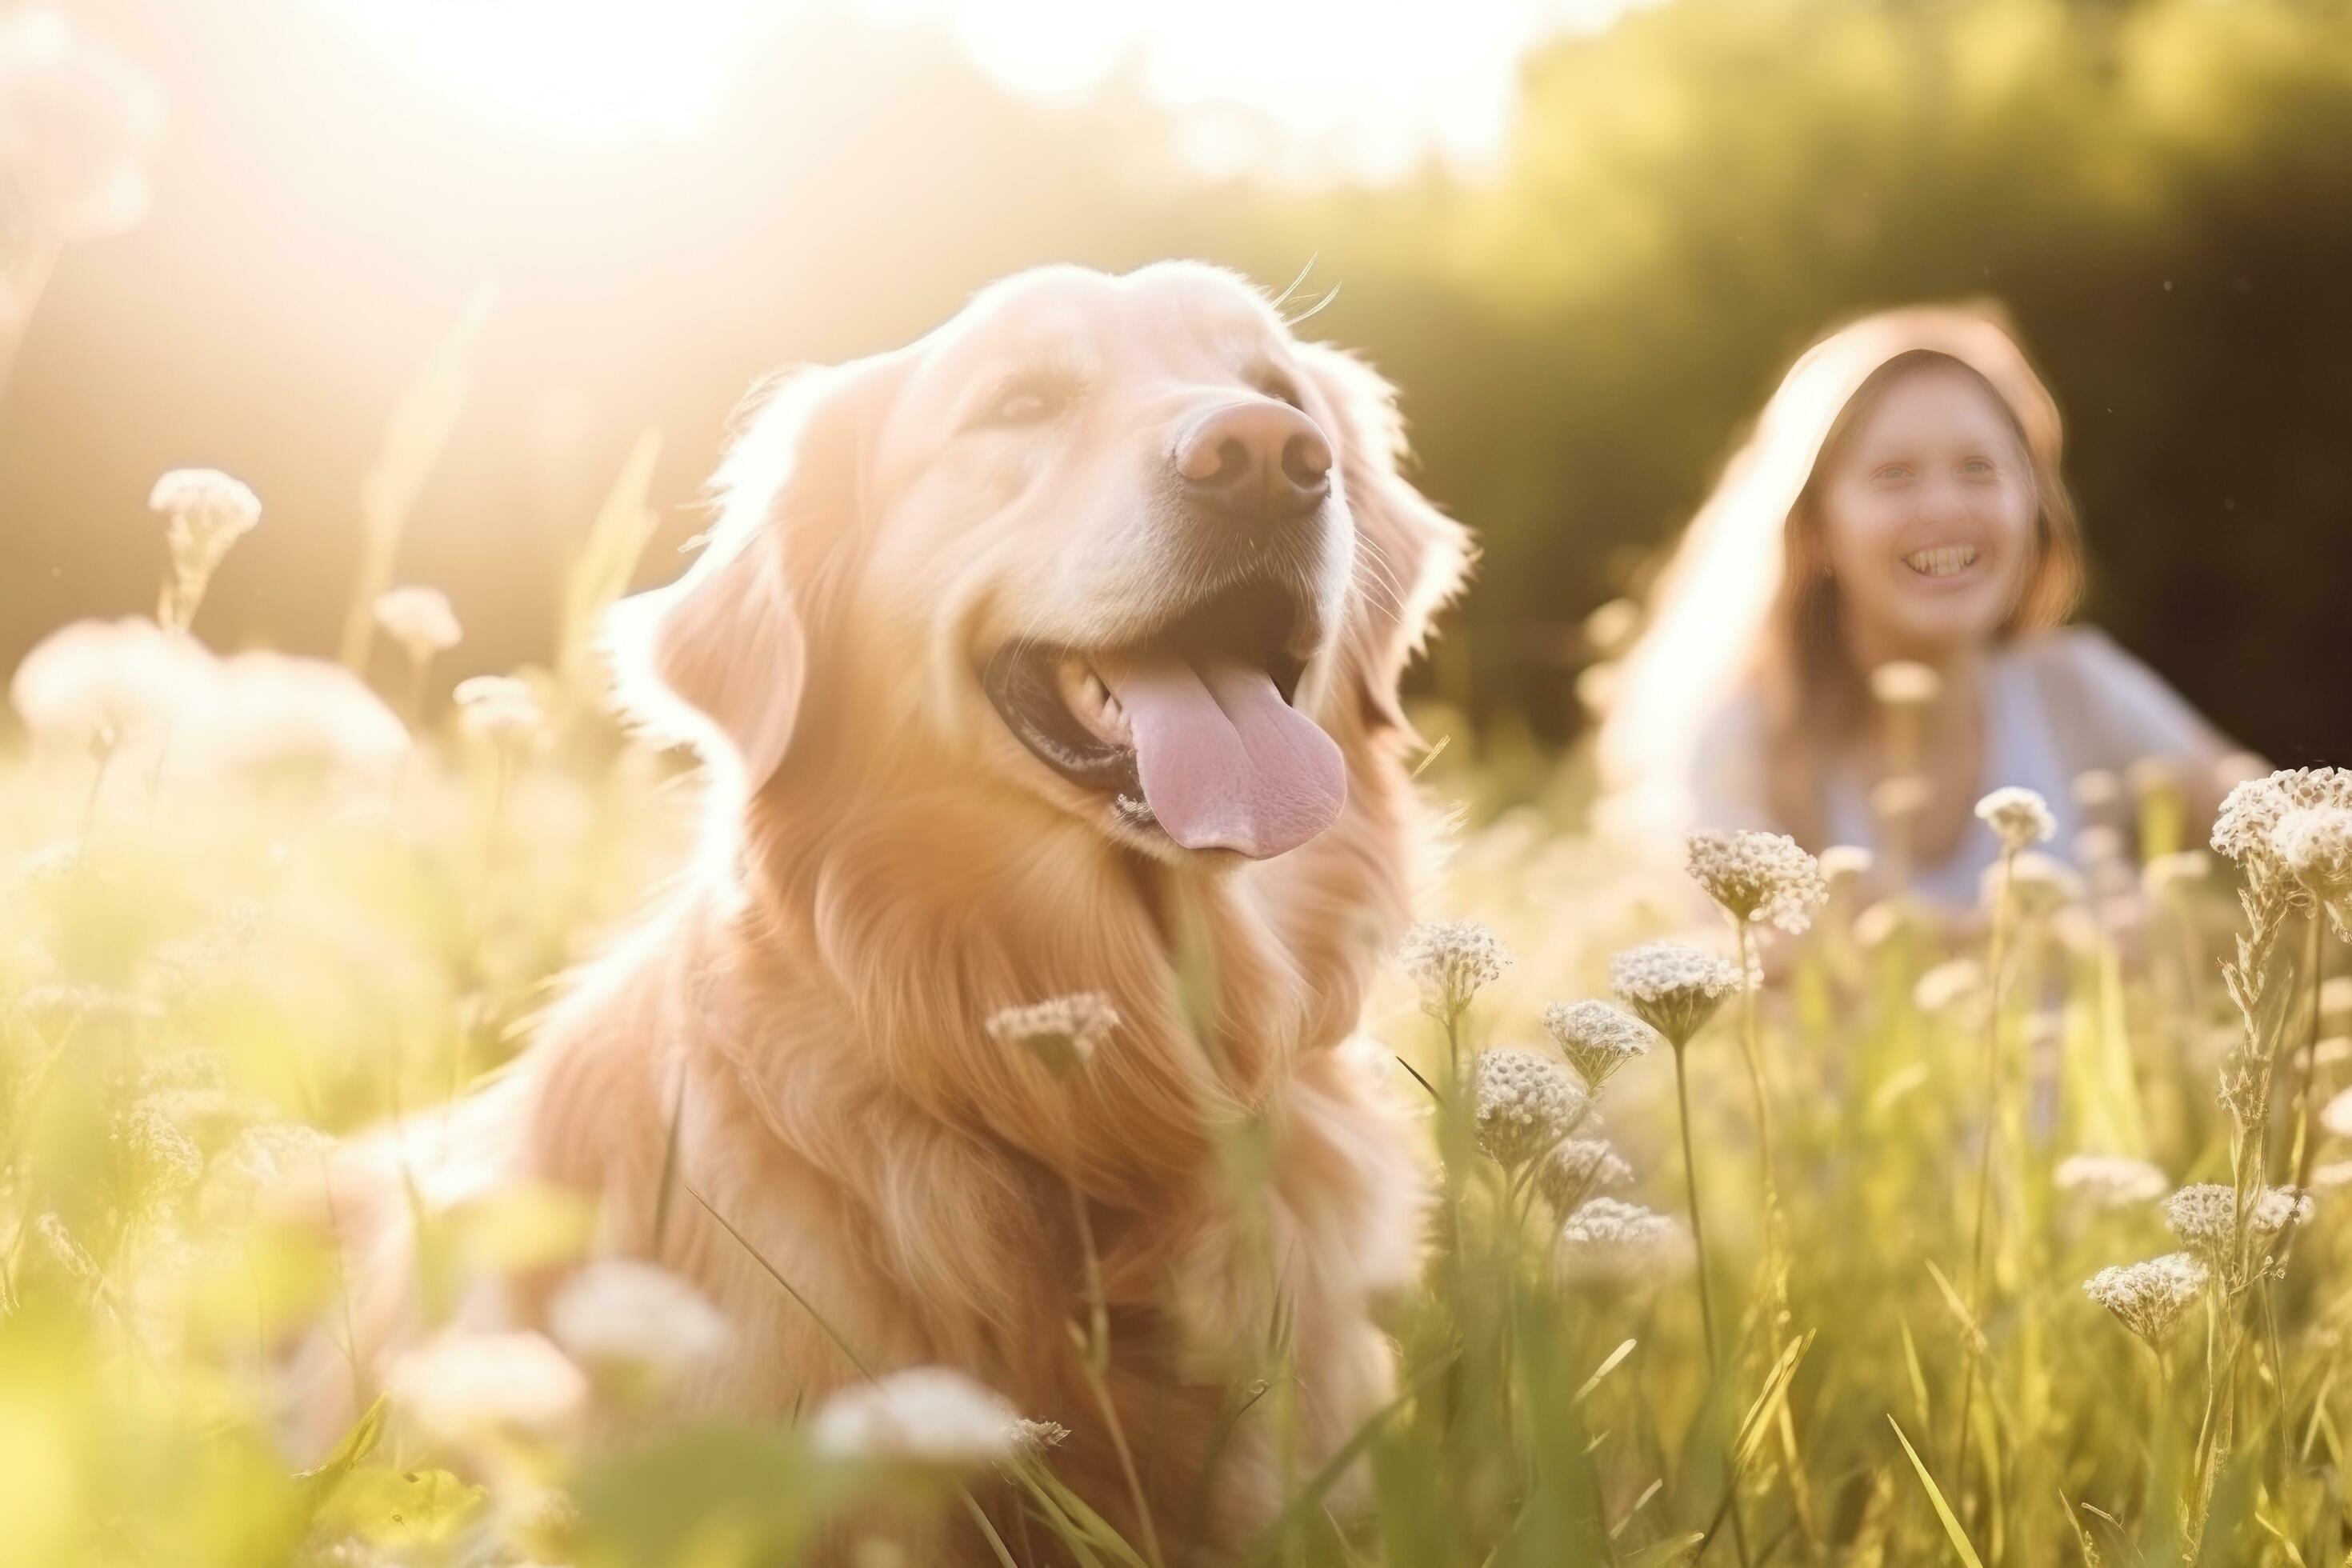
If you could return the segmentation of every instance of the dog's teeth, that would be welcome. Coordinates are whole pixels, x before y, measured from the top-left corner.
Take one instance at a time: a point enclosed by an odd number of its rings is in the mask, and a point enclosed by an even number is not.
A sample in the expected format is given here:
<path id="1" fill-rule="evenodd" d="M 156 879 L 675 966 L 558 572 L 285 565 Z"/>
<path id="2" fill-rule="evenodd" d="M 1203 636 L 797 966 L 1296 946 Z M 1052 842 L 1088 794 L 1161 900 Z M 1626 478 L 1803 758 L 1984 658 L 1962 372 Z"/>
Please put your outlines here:
<path id="1" fill-rule="evenodd" d="M 1061 695 L 1073 715 L 1102 740 L 1117 744 L 1131 744 L 1129 727 L 1121 705 L 1097 670 L 1084 658 L 1073 658 L 1063 662 L 1058 673 Z"/>

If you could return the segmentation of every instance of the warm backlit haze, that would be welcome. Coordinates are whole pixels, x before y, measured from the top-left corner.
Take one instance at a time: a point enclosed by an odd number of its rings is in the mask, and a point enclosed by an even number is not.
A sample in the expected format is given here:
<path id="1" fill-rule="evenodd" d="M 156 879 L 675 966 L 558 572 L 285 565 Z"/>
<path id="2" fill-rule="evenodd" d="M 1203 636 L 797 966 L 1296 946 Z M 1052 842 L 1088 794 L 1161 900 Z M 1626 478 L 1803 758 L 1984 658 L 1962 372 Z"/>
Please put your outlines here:
<path id="1" fill-rule="evenodd" d="M 2094 613 L 2239 736 L 2284 759 L 2325 753 L 2352 721 L 2304 698 L 2332 592 L 2296 563 L 2328 548 L 2352 486 L 2336 437 L 2352 414 L 2330 347 L 2352 341 L 2348 74 L 2313 6 L 2009 0 L 1937 12 L 1716 1 L 1156 6 L 867 0 L 858 5 L 410 0 L 89 0 L 13 17 L 64 17 L 138 84 L 115 216 L 45 262 L 0 402 L 0 662 L 61 619 L 140 605 L 156 568 L 139 499 L 165 467 L 215 464 L 252 482 L 275 522 L 215 590 L 221 640 L 331 647 L 357 572 L 365 481 L 404 399 L 444 367 L 446 437 L 413 466 L 396 575 L 446 584 L 478 632 L 463 658 L 492 669 L 546 656 L 559 574 L 635 452 L 662 523 L 643 578 L 667 574 L 736 399 L 767 370 L 902 342 L 992 277 L 1047 258 L 1122 267 L 1165 255 L 1202 256 L 1330 301 L 1315 328 L 1363 349 L 1402 384 L 1428 490 L 1485 534 L 1487 567 L 1424 683 L 1510 728 L 1557 739 L 1579 724 L 1580 617 L 1637 584 L 1790 354 L 1842 314 L 1908 298 L 2000 297 L 2061 398 L 2093 558 Z"/>
<path id="2" fill-rule="evenodd" d="M 831 8 L 887 30 L 950 37 L 989 78 L 1013 92 L 1045 100 L 1081 101 L 1113 85 L 1183 115 L 1185 149 L 1202 173 L 1239 174 L 1271 165 L 1292 177 L 1395 179 L 1432 154 L 1470 168 L 1501 156 L 1513 116 L 1521 56 L 1559 35 L 1601 29 L 1637 0 L 1476 0 L 1434 11 L 1313 1 L 1276 6 L 1226 0 L 1178 6 L 1042 0 L 857 0 L 829 6 L 808 0 L 763 5 L 740 0 L 455 3 L 451 0 L 351 0 L 394 65 L 556 132 L 614 142 L 638 134 L 692 135 L 709 131 L 750 49 L 791 47 L 798 26 Z"/>
<path id="3" fill-rule="evenodd" d="M 0 0 L 0 1561 L 196 1568 L 1371 1565 L 1398 1568 L 2344 1565 L 2352 1238 L 2352 779 L 2345 605 L 2352 572 L 2352 0 Z M 1384 463 L 1379 384 L 1261 320 L 1259 400 L 1203 384 L 1201 322 L 1254 309 L 1232 279 L 1171 267 L 1118 290 L 1056 275 L 994 292 L 915 384 L 960 411 L 943 459 L 871 520 L 852 427 L 893 373 L 803 375 L 770 408 L 714 549 L 706 491 L 747 388 L 910 342 L 1013 272 L 1195 258 L 1277 290 L 1289 331 L 1356 348 L 1396 385 L 1411 452 Z M 1117 365 L 963 384 L 962 355 L 1066 309 L 1126 346 Z M 1230 584 L 1158 626 L 1104 615 L 1238 533 L 1323 580 Z M 1476 569 L 1392 694 L 1388 677 L 1461 557 L 1420 496 L 1475 530 Z M 1328 593 L 1331 658 L 1302 669 L 1296 637 Z M 891 405 L 892 453 L 934 438 L 913 397 Z M 1203 531 L 1125 528 L 1139 494 Z"/>

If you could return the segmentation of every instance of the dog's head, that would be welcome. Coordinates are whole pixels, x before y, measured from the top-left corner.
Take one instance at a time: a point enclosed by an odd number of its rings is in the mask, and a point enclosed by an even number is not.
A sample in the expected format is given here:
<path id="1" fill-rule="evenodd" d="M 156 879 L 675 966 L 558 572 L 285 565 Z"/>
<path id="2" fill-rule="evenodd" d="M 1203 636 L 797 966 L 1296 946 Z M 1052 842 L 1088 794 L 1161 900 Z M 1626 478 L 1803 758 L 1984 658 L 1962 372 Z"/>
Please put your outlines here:
<path id="1" fill-rule="evenodd" d="M 1040 268 L 992 286 L 947 324 L 905 350 L 784 377 L 756 409 L 721 472 L 722 512 L 701 557 L 678 582 L 620 605 L 614 626 L 625 696 L 640 717 L 690 739 L 756 793 L 803 756 L 849 747 L 920 753 L 926 766 L 1032 791 L 1119 841 L 1155 857 L 1278 855 L 1314 837 L 1342 809 L 1351 742 L 1404 729 L 1395 685 L 1433 611 L 1461 580 L 1467 536 L 1400 478 L 1401 433 L 1390 387 L 1345 353 L 1297 341 L 1266 299 L 1231 274 L 1197 264 L 1160 264 L 1118 278 L 1074 268 Z"/>

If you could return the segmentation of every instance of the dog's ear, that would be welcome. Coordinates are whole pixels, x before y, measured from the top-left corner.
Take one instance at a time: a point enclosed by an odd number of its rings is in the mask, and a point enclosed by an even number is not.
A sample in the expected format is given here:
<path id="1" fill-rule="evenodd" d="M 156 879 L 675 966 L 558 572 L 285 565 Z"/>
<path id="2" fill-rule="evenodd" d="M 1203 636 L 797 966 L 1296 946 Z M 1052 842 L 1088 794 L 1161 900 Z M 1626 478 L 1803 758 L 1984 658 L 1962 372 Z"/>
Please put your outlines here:
<path id="1" fill-rule="evenodd" d="M 1354 673 L 1363 721 L 1369 729 L 1391 728 L 1418 742 L 1399 703 L 1398 686 L 1407 663 L 1423 647 L 1432 617 L 1461 590 L 1475 554 L 1470 531 L 1431 504 L 1400 473 L 1407 446 L 1392 385 L 1350 353 L 1320 344 L 1300 344 L 1297 352 L 1336 420 L 1341 484 L 1358 535 L 1353 584 L 1341 637 L 1345 666 Z"/>
<path id="2" fill-rule="evenodd" d="M 744 788 L 754 791 L 777 770 L 789 746 L 808 676 L 809 594 L 827 551 L 850 546 L 860 505 L 866 452 L 888 377 L 883 360 L 787 372 L 754 400 L 715 482 L 720 514 L 691 567 L 671 584 L 622 600 L 610 612 L 605 633 L 623 709 L 663 739 L 694 744 L 712 765 L 740 770 Z"/>

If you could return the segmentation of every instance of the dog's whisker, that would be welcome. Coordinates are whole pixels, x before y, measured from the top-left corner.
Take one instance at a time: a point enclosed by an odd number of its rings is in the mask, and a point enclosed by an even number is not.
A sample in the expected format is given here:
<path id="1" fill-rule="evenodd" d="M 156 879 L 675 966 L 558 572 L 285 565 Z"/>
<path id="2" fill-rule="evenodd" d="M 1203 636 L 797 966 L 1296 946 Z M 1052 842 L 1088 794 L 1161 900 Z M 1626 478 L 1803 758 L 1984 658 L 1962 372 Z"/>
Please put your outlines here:
<path id="1" fill-rule="evenodd" d="M 1319 252 L 1312 253 L 1288 285 L 1278 294 L 1268 300 L 1268 306 L 1279 315 L 1282 306 L 1289 300 L 1310 275 L 1319 257 Z"/>
<path id="2" fill-rule="evenodd" d="M 1286 325 L 1294 328 L 1318 314 L 1335 301 L 1340 292 L 1341 285 L 1336 282 L 1315 304 L 1297 315 L 1286 318 Z"/>
<path id="3" fill-rule="evenodd" d="M 1366 563 L 1372 574 L 1370 585 L 1385 591 L 1387 597 L 1386 608 L 1401 616 L 1405 608 L 1405 593 L 1394 563 L 1389 560 L 1385 546 L 1372 534 L 1360 531 L 1357 542 L 1367 551 Z"/>

